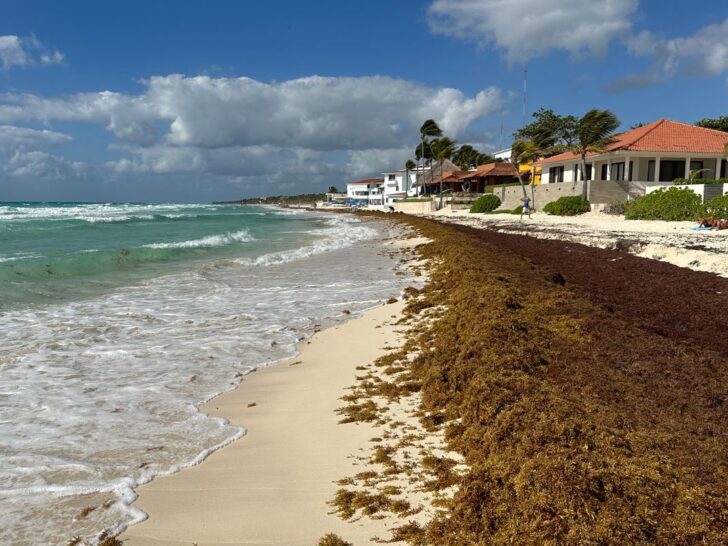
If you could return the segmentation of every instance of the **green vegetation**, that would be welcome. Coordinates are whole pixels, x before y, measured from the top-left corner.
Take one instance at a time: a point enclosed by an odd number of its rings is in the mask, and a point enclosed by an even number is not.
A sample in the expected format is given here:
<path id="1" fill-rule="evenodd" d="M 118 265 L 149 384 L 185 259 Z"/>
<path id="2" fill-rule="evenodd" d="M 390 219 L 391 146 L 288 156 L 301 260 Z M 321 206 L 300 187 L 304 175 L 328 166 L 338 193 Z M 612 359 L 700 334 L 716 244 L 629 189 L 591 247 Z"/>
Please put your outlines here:
<path id="1" fill-rule="evenodd" d="M 693 178 L 687 179 L 683 178 L 673 179 L 672 185 L 681 185 L 704 184 L 724 184 L 728 183 L 728 178 L 714 179 L 707 179 Z"/>
<path id="2" fill-rule="evenodd" d="M 697 126 L 727 132 L 728 132 L 728 116 L 720 116 L 722 117 L 710 119 L 710 118 L 703 119 L 694 124 Z"/>
<path id="3" fill-rule="evenodd" d="M 543 209 L 548 215 L 567 216 L 576 216 L 590 211 L 591 209 L 590 203 L 579 196 L 563 196 L 558 199 L 545 205 Z"/>
<path id="4" fill-rule="evenodd" d="M 725 195 L 716 197 L 708 201 L 705 205 L 705 214 L 708 216 L 712 216 L 721 219 L 728 219 L 728 195 Z"/>
<path id="5" fill-rule="evenodd" d="M 487 194 L 480 197 L 472 204 L 470 209 L 470 213 L 481 213 L 490 212 L 498 208 L 501 204 L 501 200 L 496 196 L 491 194 Z"/>
<path id="6" fill-rule="evenodd" d="M 695 220 L 704 212 L 701 197 L 688 188 L 679 188 L 673 187 L 666 190 L 660 189 L 629 202 L 626 208 L 625 219 L 642 220 L 685 221 Z"/>
<path id="7" fill-rule="evenodd" d="M 581 157 L 580 170 L 582 181 L 586 172 L 586 157 L 588 153 L 602 152 L 612 140 L 612 136 L 620 124 L 619 119 L 609 110 L 592 109 L 579 118 L 570 115 L 566 116 L 561 116 L 550 110 L 541 109 L 533 114 L 535 121 L 513 134 L 517 139 L 531 142 L 537 149 L 541 150 L 541 155 L 548 156 L 568 150 Z M 585 184 L 581 198 L 587 199 L 587 188 Z"/>

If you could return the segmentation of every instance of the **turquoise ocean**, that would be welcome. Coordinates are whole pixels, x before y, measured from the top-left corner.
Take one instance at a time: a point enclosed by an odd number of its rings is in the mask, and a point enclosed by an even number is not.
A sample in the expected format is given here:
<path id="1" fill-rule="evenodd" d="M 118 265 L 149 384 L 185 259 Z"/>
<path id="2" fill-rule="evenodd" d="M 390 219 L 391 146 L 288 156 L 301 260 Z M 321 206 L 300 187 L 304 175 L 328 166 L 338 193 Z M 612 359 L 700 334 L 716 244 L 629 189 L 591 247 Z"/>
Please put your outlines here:
<path id="1" fill-rule="evenodd" d="M 104 529 L 115 531 L 146 517 L 132 505 L 136 485 L 203 460 L 210 452 L 243 435 L 245 431 L 197 411 L 200 403 L 236 386 L 249 370 L 294 355 L 296 343 L 318 329 L 399 294 L 411 278 L 396 274 L 397 261 L 382 249 L 382 241 L 397 234 L 386 223 L 354 217 L 280 208 L 225 205 L 36 203 L 0 203 L 0 525 L 3 544 L 65 544 L 75 535 L 89 542 Z"/>

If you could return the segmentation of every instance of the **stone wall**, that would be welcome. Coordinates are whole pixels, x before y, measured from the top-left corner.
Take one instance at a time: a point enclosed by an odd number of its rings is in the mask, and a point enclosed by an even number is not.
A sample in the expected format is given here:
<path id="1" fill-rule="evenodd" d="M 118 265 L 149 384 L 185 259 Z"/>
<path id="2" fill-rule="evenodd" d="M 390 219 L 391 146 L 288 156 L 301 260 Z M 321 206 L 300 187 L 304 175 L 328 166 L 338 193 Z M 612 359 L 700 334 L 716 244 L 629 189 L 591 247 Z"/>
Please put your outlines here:
<path id="1" fill-rule="evenodd" d="M 431 198 L 427 200 L 407 201 L 395 201 L 394 206 L 395 212 L 400 212 L 412 214 L 418 214 L 434 212 L 435 210 L 435 204 Z"/>
<path id="2" fill-rule="evenodd" d="M 628 195 L 641 194 L 645 191 L 627 182 L 601 181 L 590 181 L 588 199 L 593 205 L 601 205 L 617 201 L 623 201 L 628 199 Z M 554 201 L 563 196 L 578 196 L 582 195 L 583 181 L 548 184 L 542 184 L 526 188 L 528 196 L 532 199 L 532 206 L 537 210 L 542 210 L 547 203 Z M 523 193 L 520 185 L 500 188 L 495 188 L 493 193 L 501 199 L 502 203 L 501 208 L 512 209 L 522 204 Z"/>

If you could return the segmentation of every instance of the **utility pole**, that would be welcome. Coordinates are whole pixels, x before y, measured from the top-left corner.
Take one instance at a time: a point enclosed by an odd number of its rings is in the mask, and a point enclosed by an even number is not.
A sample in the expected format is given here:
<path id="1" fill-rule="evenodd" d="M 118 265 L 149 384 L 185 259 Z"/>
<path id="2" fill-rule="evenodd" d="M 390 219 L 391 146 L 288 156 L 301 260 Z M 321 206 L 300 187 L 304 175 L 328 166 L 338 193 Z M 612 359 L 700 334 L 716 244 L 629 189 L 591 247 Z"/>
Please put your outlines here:
<path id="1" fill-rule="evenodd" d="M 524 68 L 523 91 L 523 113 L 522 128 L 525 127 L 526 123 L 527 99 L 527 77 L 528 73 L 527 64 L 524 64 Z"/>

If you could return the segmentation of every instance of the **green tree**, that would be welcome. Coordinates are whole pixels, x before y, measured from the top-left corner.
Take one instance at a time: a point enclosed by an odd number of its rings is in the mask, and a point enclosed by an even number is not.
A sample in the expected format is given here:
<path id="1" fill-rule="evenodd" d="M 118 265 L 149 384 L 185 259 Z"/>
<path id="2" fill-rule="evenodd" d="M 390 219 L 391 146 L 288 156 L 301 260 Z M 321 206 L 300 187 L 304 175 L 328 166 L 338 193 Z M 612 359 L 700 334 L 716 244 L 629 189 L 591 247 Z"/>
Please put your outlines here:
<path id="1" fill-rule="evenodd" d="M 409 172 L 417 167 L 416 163 L 412 159 L 408 159 L 405 164 L 405 174 L 404 187 L 404 191 L 407 192 L 409 188 Z"/>
<path id="2" fill-rule="evenodd" d="M 495 161 L 493 157 L 487 154 L 480 152 L 472 146 L 468 144 L 464 144 L 457 149 L 454 153 L 452 159 L 457 166 L 463 170 L 468 170 L 479 165 Z"/>
<path id="3" fill-rule="evenodd" d="M 567 146 L 572 145 L 576 137 L 577 118 L 571 115 L 562 116 L 549 109 L 542 108 L 533 114 L 534 121 L 520 129 L 514 133 L 516 140 L 530 141 L 540 148 L 546 154 L 556 152 L 558 146 Z"/>
<path id="4" fill-rule="evenodd" d="M 619 119 L 609 110 L 592 109 L 585 114 L 577 121 L 575 142 L 564 147 L 580 157 L 581 172 L 579 177 L 584 182 L 582 190 L 582 198 L 587 201 L 588 195 L 588 188 L 586 182 L 586 156 L 590 153 L 599 153 L 604 151 L 613 138 L 613 134 L 620 124 Z"/>
<path id="5" fill-rule="evenodd" d="M 511 147 L 511 153 L 510 162 L 516 170 L 518 180 L 522 189 L 524 199 L 528 199 L 525 184 L 520 170 L 520 166 L 535 160 L 542 156 L 542 150 L 537 144 L 532 141 L 526 140 L 516 140 Z"/>
<path id="6" fill-rule="evenodd" d="M 418 159 L 422 158 L 422 168 L 424 173 L 425 161 L 429 158 L 431 166 L 432 153 L 429 146 L 429 142 L 431 139 L 441 137 L 443 133 L 435 121 L 431 119 L 427 119 L 420 128 L 420 144 L 416 150 L 416 155 Z"/>
<path id="7" fill-rule="evenodd" d="M 442 208 L 443 200 L 443 162 L 446 160 L 451 159 L 455 150 L 456 142 L 445 135 L 439 138 L 434 140 L 430 144 L 432 151 L 433 158 L 439 162 L 440 178 L 439 186 L 440 200 L 440 208 Z"/>
<path id="8" fill-rule="evenodd" d="M 696 126 L 728 132 L 728 116 L 721 116 L 721 117 L 712 119 L 708 118 L 703 119 L 695 123 Z"/>
<path id="9" fill-rule="evenodd" d="M 327 193 L 339 193 L 338 189 L 334 186 L 330 186 L 327 191 Z"/>

